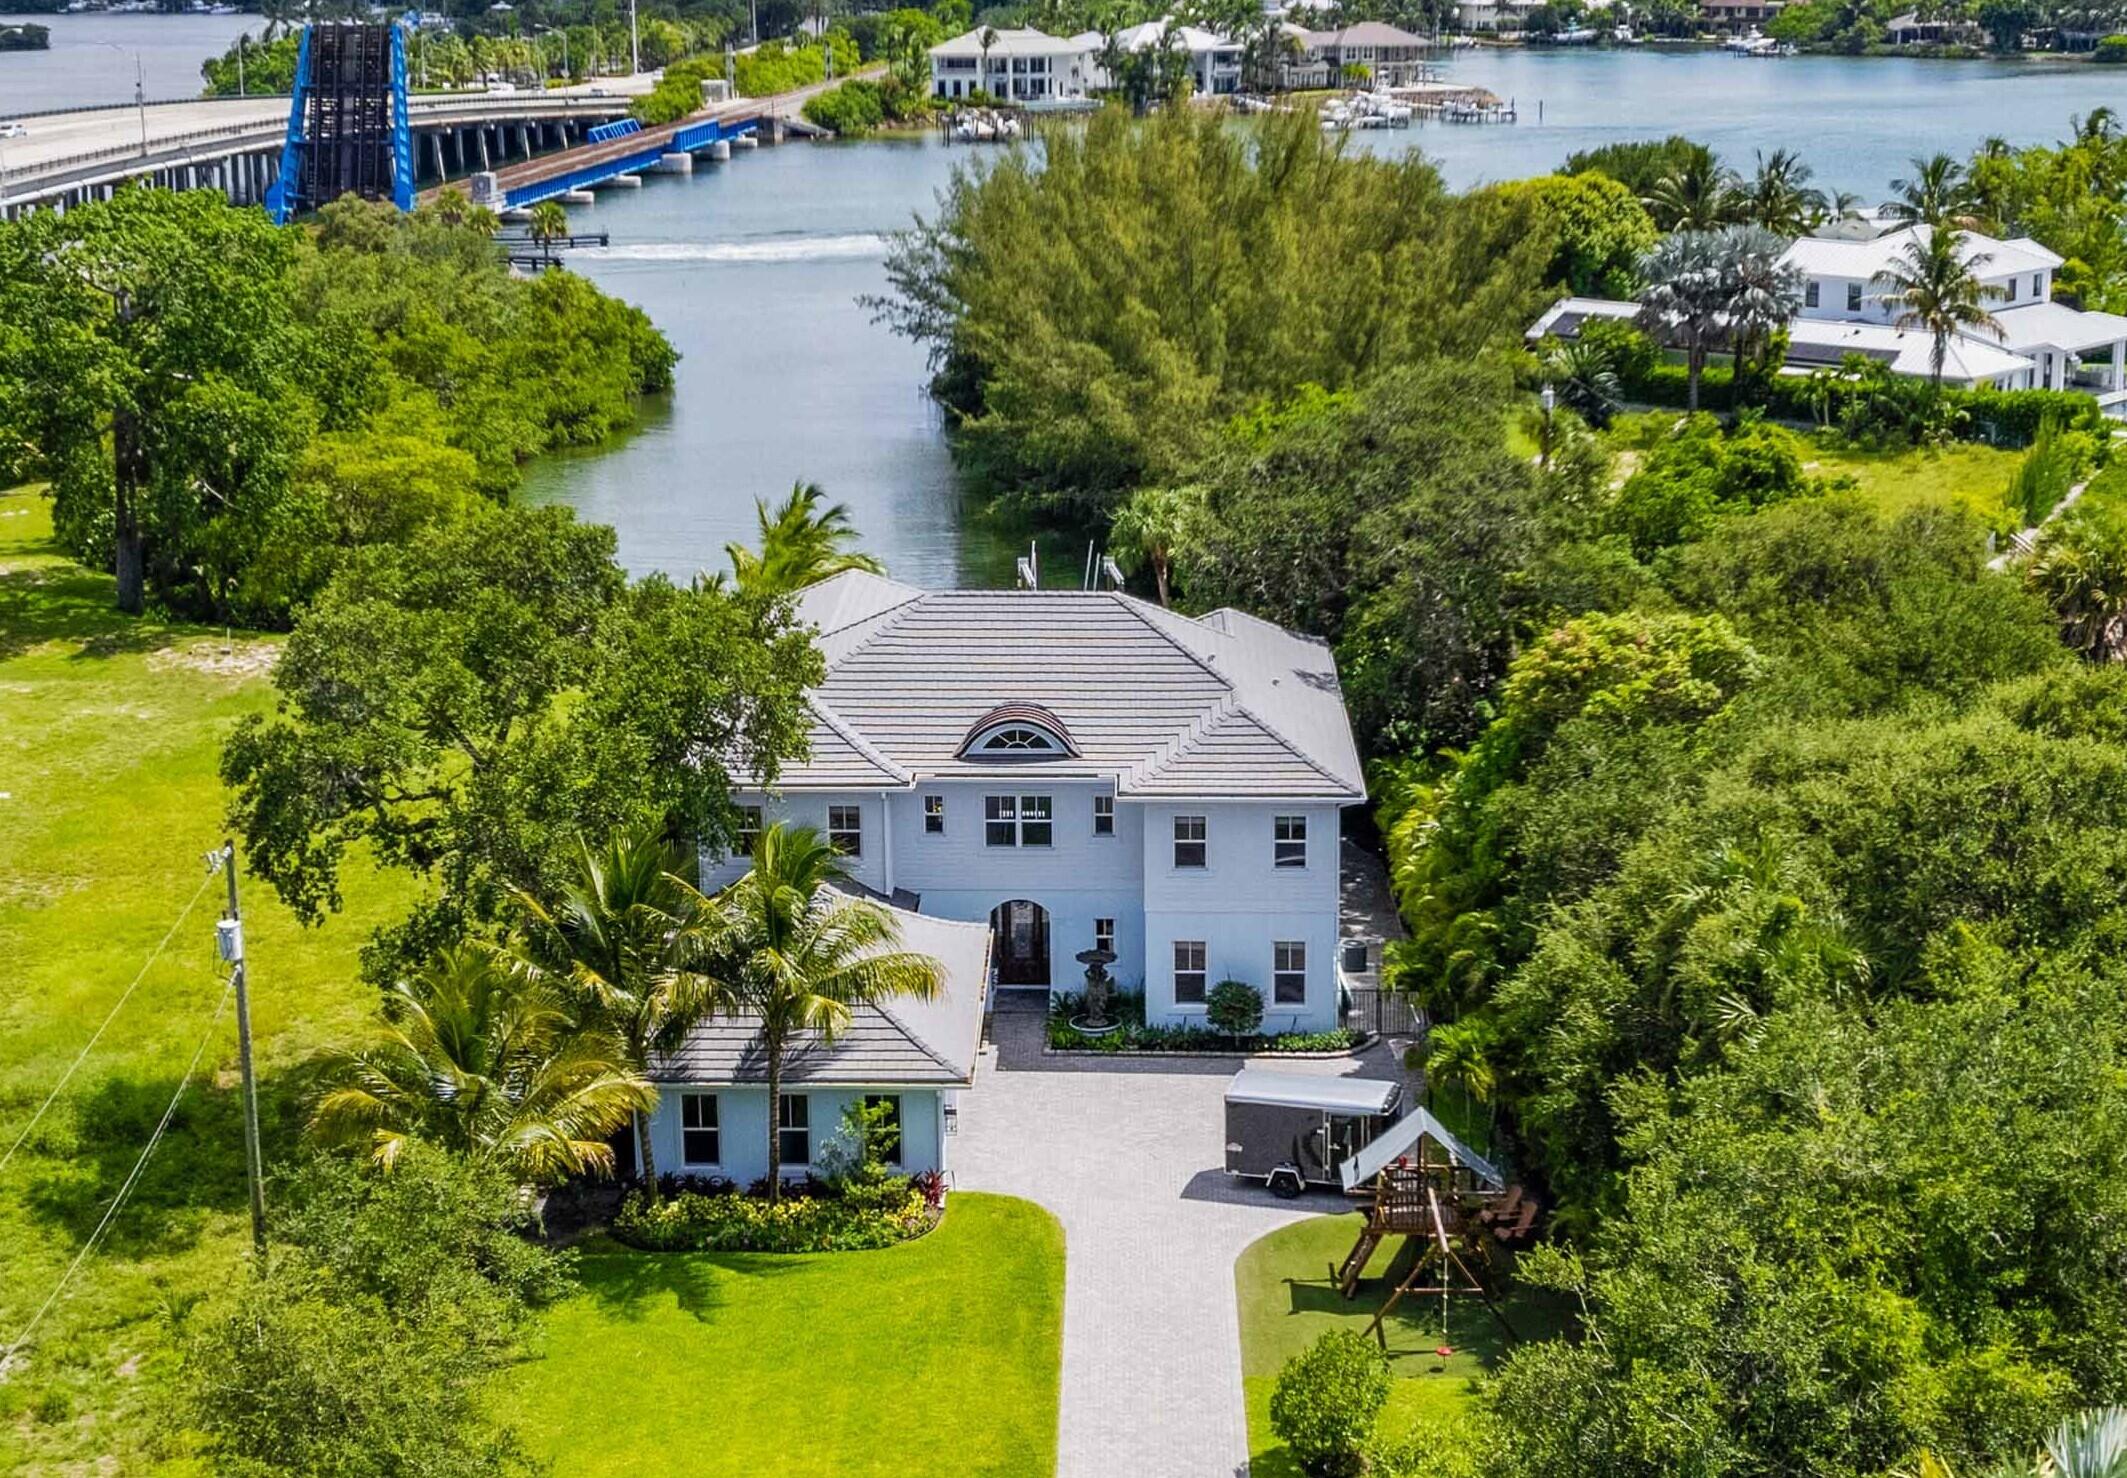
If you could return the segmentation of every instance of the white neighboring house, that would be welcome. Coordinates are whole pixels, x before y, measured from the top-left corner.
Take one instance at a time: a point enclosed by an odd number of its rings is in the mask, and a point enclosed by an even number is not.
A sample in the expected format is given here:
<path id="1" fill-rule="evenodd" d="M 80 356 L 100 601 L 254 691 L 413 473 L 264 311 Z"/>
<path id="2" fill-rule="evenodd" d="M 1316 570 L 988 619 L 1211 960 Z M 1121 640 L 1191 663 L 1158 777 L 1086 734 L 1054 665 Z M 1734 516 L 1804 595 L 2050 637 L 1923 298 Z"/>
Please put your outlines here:
<path id="1" fill-rule="evenodd" d="M 1175 44 L 1188 55 L 1192 91 L 1200 95 L 1226 95 L 1238 91 L 1242 64 L 1242 44 L 1195 26 L 1175 23 L 1170 18 L 1134 25 L 1116 33 L 1116 43 L 1121 50 L 1137 52 L 1153 49 L 1171 28 Z M 1100 69 L 1098 86 L 1111 86 L 1114 82 Z M 1096 36 L 1096 64 L 1102 48 Z"/>
<path id="2" fill-rule="evenodd" d="M 972 1084 L 987 989 L 989 933 L 986 927 L 894 910 L 902 948 L 930 955 L 943 966 L 943 989 L 931 1000 L 898 999 L 853 1009 L 850 1027 L 830 1046 L 808 1032 L 786 1049 L 776 1124 L 782 1178 L 800 1179 L 821 1164 L 851 1100 L 888 1104 L 897 1132 L 888 1150 L 888 1162 L 903 1173 L 950 1170 L 948 1138 L 957 1116 L 957 1094 Z M 768 1104 L 758 1016 L 717 1017 L 695 1027 L 679 1047 L 652 1064 L 661 1099 L 650 1121 L 653 1152 L 660 1172 L 723 1177 L 746 1185 L 767 1175 Z"/>
<path id="3" fill-rule="evenodd" d="M 1953 335 L 1946 347 L 1943 380 L 1959 388 L 2075 390 L 2093 395 L 2110 416 L 2127 416 L 2127 316 L 2077 310 L 2051 300 L 2052 283 L 2063 259 L 2031 238 L 2003 240 L 1965 232 L 1963 246 L 1968 264 L 1994 293 L 1987 304 L 2000 332 L 1974 328 Z M 1783 373 L 1803 373 L 1836 366 L 1851 352 L 1883 362 L 1893 373 L 1927 378 L 1932 372 L 1933 335 L 1895 327 L 1900 313 L 1875 278 L 1904 260 L 1910 243 L 1927 241 L 1926 225 L 1901 226 L 1864 236 L 1865 225 L 1849 222 L 1834 228 L 1837 234 L 1800 238 L 1782 256 L 1804 276 L 1804 303 L 1789 326 L 1790 342 Z M 1527 332 L 1532 342 L 1549 335 L 1571 339 L 1590 317 L 1632 321 L 1639 305 L 1627 301 L 1574 297 L 1555 303 Z"/>
<path id="4" fill-rule="evenodd" d="M 1029 28 L 995 30 L 988 48 L 982 45 L 985 29 L 978 27 L 932 47 L 929 52 L 934 98 L 959 99 L 981 90 L 992 98 L 1029 104 L 1084 99 L 1091 89 L 1104 84 L 1097 76 L 1094 57 L 1102 42 L 1098 34 L 1089 32 L 1065 39 Z"/>
<path id="5" fill-rule="evenodd" d="M 1151 1023 L 1201 1022 L 1209 989 L 1230 977 L 1262 992 L 1266 1030 L 1325 1030 L 1339 1021 L 1340 811 L 1366 797 L 1332 656 L 1324 645 L 1230 609 L 1191 619 L 1117 592 L 928 591 L 853 572 L 804 591 L 800 612 L 819 632 L 828 676 L 811 695 L 810 759 L 783 769 L 771 791 L 738 791 L 749 829 L 785 819 L 818 827 L 844 851 L 853 880 L 907 911 L 989 926 L 996 984 L 1061 992 L 1083 988 L 1078 952 L 1105 947 L 1123 987 L 1143 990 Z M 745 857 L 704 857 L 705 887 L 721 887 L 744 873 Z"/>
<path id="6" fill-rule="evenodd" d="M 1460 0 L 1456 7 L 1457 25 L 1465 32 L 1517 32 L 1524 29 L 1528 15 L 1543 6 L 1546 0 Z"/>

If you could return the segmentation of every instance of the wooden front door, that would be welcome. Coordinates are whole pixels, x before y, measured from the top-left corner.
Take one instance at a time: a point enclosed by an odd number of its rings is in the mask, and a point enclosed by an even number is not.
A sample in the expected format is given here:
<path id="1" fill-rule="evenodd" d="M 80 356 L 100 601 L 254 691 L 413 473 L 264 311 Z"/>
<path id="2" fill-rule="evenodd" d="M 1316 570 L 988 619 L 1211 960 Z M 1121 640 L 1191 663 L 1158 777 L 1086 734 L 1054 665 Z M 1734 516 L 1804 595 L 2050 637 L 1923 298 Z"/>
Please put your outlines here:
<path id="1" fill-rule="evenodd" d="M 999 904 L 992 914 L 993 948 L 998 984 L 1002 986 L 1047 987 L 1051 983 L 1049 963 L 1049 923 L 1047 911 L 1038 904 L 1023 899 Z"/>

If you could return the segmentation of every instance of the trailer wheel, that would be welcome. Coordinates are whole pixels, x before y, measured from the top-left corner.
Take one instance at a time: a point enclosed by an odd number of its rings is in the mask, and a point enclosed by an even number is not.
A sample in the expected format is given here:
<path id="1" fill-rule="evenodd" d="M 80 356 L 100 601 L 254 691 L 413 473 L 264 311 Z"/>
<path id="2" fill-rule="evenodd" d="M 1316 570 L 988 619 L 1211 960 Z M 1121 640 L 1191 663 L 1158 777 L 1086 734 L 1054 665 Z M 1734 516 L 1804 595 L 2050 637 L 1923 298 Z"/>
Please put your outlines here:
<path id="1" fill-rule="evenodd" d="M 1273 1195 L 1288 1200 L 1297 1198 L 1303 1194 L 1305 1189 L 1304 1181 L 1297 1167 L 1287 1164 L 1273 1169 L 1266 1178 L 1266 1185 Z"/>

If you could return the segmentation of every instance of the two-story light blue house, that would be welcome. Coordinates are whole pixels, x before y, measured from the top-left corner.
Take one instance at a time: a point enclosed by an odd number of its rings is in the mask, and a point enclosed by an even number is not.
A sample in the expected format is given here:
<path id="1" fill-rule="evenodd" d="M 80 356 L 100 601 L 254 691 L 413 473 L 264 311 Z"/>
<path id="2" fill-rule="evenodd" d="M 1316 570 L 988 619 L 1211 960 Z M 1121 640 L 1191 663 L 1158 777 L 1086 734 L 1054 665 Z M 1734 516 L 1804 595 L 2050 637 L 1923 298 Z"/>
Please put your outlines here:
<path id="1" fill-rule="evenodd" d="M 1200 1021 L 1211 987 L 1234 978 L 1262 991 L 1266 1030 L 1327 1029 L 1338 1017 L 1340 809 L 1364 800 L 1363 776 L 1327 646 L 1230 609 L 1191 619 L 1119 592 L 925 591 L 867 574 L 843 574 L 803 593 L 801 613 L 818 631 L 829 671 L 812 701 L 811 758 L 783 770 L 772 791 L 740 794 L 752 826 L 786 818 L 820 827 L 843 851 L 856 881 L 923 915 L 990 924 L 996 985 L 1074 991 L 1084 978 L 1074 955 L 1097 946 L 1114 951 L 1116 979 L 1144 992 L 1150 1022 Z M 705 882 L 720 886 L 744 872 L 744 856 L 705 859 Z"/>

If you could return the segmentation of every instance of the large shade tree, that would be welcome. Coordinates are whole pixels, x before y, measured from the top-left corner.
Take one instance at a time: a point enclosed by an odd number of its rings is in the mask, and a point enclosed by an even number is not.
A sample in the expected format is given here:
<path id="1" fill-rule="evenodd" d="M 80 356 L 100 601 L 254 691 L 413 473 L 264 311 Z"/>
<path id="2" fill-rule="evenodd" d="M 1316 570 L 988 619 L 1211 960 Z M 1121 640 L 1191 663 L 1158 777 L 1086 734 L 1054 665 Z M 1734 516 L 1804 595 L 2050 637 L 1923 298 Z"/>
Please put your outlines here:
<path id="1" fill-rule="evenodd" d="M 130 189 L 66 212 L 38 211 L 0 227 L 0 410 L 0 467 L 49 480 L 58 535 L 78 558 L 116 571 L 118 609 L 138 615 L 149 591 L 201 615 L 224 616 L 237 541 L 256 536 L 263 514 L 284 494 L 293 457 L 306 436 L 306 403 L 294 392 L 299 350 L 293 303 L 294 241 L 256 211 L 232 208 L 210 193 Z"/>
<path id="2" fill-rule="evenodd" d="M 758 1021 L 770 1111 L 767 1134 L 768 1189 L 771 1201 L 779 1197 L 781 1160 L 777 1113 L 787 1055 L 806 1037 L 832 1042 L 849 1027 L 856 1007 L 901 997 L 932 998 L 944 986 L 942 967 L 930 956 L 898 949 L 899 931 L 890 911 L 878 903 L 841 892 L 832 885 L 843 875 L 839 854 L 814 829 L 777 824 L 758 837 L 752 870 L 718 897 L 719 929 L 716 970 L 722 1011 Z"/>

